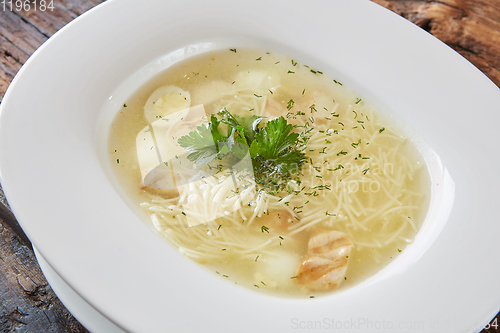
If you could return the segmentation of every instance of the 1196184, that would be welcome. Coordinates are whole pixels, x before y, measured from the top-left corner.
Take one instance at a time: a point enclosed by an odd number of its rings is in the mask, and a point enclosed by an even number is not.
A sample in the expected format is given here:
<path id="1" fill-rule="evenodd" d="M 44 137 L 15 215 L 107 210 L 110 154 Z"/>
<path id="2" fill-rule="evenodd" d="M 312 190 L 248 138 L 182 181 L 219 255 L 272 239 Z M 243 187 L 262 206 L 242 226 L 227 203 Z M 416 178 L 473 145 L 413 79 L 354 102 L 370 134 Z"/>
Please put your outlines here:
<path id="1" fill-rule="evenodd" d="M 46 0 L 0 0 L 0 8 L 4 11 L 49 11 L 47 10 L 53 11 L 54 7 L 53 0 L 48 1 Z"/>

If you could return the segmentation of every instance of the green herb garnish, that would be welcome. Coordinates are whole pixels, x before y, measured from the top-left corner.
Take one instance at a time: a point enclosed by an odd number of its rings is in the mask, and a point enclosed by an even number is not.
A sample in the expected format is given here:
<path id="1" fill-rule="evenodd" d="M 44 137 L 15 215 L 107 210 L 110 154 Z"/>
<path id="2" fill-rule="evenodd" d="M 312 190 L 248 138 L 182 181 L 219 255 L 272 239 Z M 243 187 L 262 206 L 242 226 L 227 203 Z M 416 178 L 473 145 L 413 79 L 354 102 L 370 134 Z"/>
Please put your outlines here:
<path id="1" fill-rule="evenodd" d="M 289 180 L 298 174 L 306 160 L 304 149 L 304 144 L 301 144 L 301 134 L 292 131 L 294 127 L 283 116 L 269 121 L 263 127 L 261 123 L 264 118 L 256 116 L 234 116 L 225 108 L 216 115 L 212 115 L 208 124 L 198 126 L 197 129 L 178 139 L 178 143 L 188 154 L 187 158 L 195 163 L 196 168 L 218 159 L 220 169 L 222 165 L 231 165 L 245 158 L 249 152 L 251 158 L 255 181 L 271 193 L 284 190 Z M 221 124 L 225 124 L 227 128 L 222 128 Z"/>

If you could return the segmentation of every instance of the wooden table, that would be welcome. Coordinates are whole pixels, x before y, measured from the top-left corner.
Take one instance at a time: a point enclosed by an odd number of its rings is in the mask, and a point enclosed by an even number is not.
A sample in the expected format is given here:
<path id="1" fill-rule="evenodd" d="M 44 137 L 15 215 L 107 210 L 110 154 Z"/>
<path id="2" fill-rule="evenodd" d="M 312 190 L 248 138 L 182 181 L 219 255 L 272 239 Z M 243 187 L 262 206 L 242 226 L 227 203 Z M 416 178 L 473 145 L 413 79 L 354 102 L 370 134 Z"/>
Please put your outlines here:
<path id="1" fill-rule="evenodd" d="M 32 251 L 30 243 L 20 228 L 11 212 L 4 196 L 0 188 L 0 276 L 0 332 L 87 332 L 83 326 L 70 314 L 55 295 L 42 274 Z M 500 86 L 500 0 L 446 0 L 436 1 L 414 0 L 372 0 L 396 12 L 443 41 L 474 64 L 498 86 Z M 4 10 L 0 6 L 0 103 L 7 88 L 14 76 L 31 54 L 47 39 L 66 24 L 84 12 L 102 2 L 102 0 L 53 0 L 53 9 L 34 10 L 34 1 L 31 1 L 31 10 Z M 482 332 L 500 332 L 500 329 L 490 328 Z M 500 325 L 500 315 L 496 315 L 497 320 Z M 42 2 L 37 0 L 38 6 Z"/>

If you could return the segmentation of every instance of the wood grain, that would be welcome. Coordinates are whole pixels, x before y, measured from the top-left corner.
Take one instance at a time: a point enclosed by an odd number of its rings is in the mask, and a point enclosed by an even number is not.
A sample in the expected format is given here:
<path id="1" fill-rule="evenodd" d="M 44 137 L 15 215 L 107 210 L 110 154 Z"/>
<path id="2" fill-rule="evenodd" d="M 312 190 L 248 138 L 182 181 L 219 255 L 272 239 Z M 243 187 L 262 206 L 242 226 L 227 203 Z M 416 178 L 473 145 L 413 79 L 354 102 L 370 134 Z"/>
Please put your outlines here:
<path id="1" fill-rule="evenodd" d="M 0 332 L 87 332 L 85 328 L 70 314 L 55 295 L 42 274 L 32 251 L 30 243 L 17 223 L 0 188 Z M 439 1 L 419 0 L 372 0 L 404 17 L 440 39 L 466 58 L 483 72 L 496 84 L 500 87 L 500 0 L 443 0 Z M 0 102 L 3 97 L 12 79 L 33 52 L 51 36 L 69 22 L 89 9 L 99 4 L 103 0 L 53 0 L 54 9 L 46 11 L 0 11 Z M 483 332 L 500 333 L 500 329 L 492 328 Z M 497 322 L 500 318 L 497 314 Z"/>
<path id="2" fill-rule="evenodd" d="M 72 20 L 91 8 L 104 1 L 102 0 L 58 0 L 53 1 L 54 9 L 43 11 L 38 10 L 22 11 L 11 11 L 9 10 L 0 12 L 0 102 L 5 93 L 9 84 L 22 65 L 37 48 L 51 36 Z"/>
<path id="3" fill-rule="evenodd" d="M 0 284 L 0 332 L 86 332 L 85 328 L 67 311 L 51 289 L 40 270 L 31 248 L 23 242 L 21 238 L 0 219 L 0 251 L 1 265 Z"/>

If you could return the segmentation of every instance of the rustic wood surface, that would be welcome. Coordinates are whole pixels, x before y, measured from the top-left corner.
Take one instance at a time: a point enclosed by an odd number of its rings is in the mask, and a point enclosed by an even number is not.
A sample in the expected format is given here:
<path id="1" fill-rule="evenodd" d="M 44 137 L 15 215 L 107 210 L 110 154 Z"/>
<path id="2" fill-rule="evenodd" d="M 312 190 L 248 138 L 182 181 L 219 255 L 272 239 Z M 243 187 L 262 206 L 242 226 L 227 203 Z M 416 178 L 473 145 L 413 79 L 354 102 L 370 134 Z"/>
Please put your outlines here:
<path id="1" fill-rule="evenodd" d="M 0 277 L 0 332 L 87 332 L 85 328 L 70 314 L 55 295 L 42 274 L 34 256 L 30 243 L 17 223 L 0 188 Z M 496 85 L 500 87 L 500 0 L 443 0 L 439 1 L 417 0 L 371 0 L 399 14 L 432 34 L 447 44 L 470 61 L 491 79 Z M 47 39 L 66 24 L 84 12 L 102 2 L 101 0 L 53 0 L 54 9 L 45 11 L 35 10 L 22 11 L 0 9 L 0 103 L 8 86 L 17 72 L 32 53 Z M 492 327 L 483 331 L 491 333 L 500 331 Z M 500 316 L 496 315 L 497 320 L 500 325 Z"/>

